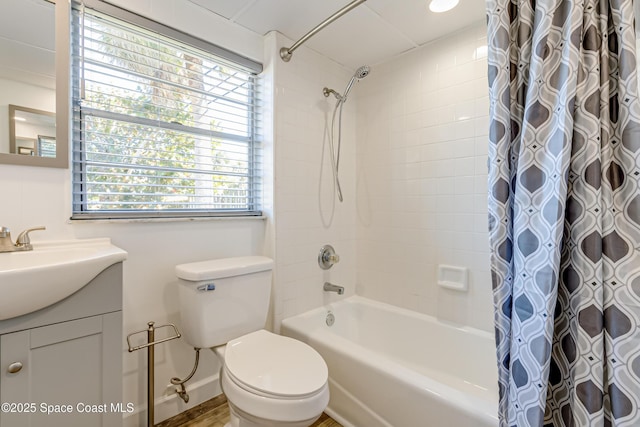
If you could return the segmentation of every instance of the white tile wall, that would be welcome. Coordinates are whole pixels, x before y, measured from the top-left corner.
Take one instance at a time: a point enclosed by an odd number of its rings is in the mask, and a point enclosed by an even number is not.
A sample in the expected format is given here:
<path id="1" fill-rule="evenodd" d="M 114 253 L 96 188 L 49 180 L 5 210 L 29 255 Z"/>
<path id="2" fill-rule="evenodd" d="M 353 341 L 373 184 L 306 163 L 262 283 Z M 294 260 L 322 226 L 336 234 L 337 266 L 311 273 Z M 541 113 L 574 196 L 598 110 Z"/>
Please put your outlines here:
<path id="1" fill-rule="evenodd" d="M 305 47 L 297 49 L 290 63 L 281 62 L 277 53 L 282 46 L 290 46 L 292 41 L 273 31 L 265 37 L 266 51 L 265 57 L 276 58 L 272 64 L 274 73 L 274 169 L 275 173 L 274 204 L 276 270 L 272 298 L 275 330 L 282 319 L 328 303 L 336 299 L 338 295 L 326 293 L 322 289 L 325 280 L 345 286 L 347 296 L 355 291 L 356 239 L 355 140 L 356 102 L 347 102 L 344 107 L 342 148 L 340 164 L 340 176 L 345 203 L 336 202 L 333 189 L 327 134 L 335 99 L 322 96 L 322 89 L 326 86 L 342 92 L 353 72 Z M 324 244 L 332 244 L 342 260 L 330 270 L 324 271 L 319 268 L 317 261 L 318 252 Z"/>
<path id="2" fill-rule="evenodd" d="M 486 194 L 489 103 L 486 72 L 486 58 L 476 50 L 486 44 L 486 30 L 483 23 L 374 67 L 370 75 L 357 89 L 357 180 L 358 194 L 357 217 L 357 294 L 436 316 L 442 319 L 492 331 L 492 306 L 488 248 Z M 436 286 L 436 268 L 439 263 L 469 267 L 469 292 L 461 293 Z"/>

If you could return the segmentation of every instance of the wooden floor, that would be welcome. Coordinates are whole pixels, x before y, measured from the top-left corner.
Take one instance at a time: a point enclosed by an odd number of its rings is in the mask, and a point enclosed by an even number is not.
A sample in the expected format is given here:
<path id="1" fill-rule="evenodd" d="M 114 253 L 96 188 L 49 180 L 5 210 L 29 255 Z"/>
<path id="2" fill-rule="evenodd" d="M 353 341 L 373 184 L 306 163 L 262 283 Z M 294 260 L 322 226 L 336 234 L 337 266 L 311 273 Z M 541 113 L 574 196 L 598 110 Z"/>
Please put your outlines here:
<path id="1" fill-rule="evenodd" d="M 229 411 L 225 395 L 220 395 L 193 408 L 187 411 L 177 415 L 156 425 L 156 427 L 224 427 L 224 424 L 229 421 Z M 343 427 L 327 415 L 323 413 L 322 416 L 310 427 Z"/>

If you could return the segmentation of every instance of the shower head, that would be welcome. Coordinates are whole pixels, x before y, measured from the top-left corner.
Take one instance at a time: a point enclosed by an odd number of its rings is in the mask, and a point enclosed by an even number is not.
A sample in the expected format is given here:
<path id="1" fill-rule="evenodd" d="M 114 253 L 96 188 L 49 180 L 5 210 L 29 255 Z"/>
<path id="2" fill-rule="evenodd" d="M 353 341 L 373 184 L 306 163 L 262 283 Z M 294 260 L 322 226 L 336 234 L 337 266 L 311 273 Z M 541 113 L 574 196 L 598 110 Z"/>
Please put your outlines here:
<path id="1" fill-rule="evenodd" d="M 343 95 L 341 95 L 333 89 L 326 88 L 328 87 L 323 88 L 323 93 L 325 97 L 329 97 L 332 93 L 338 101 L 342 103 L 346 102 L 347 96 L 353 85 L 356 80 L 360 80 L 366 77 L 370 72 L 370 67 L 365 65 L 360 67 L 357 69 L 346 87 Z"/>
<path id="2" fill-rule="evenodd" d="M 354 76 L 358 79 L 362 79 L 366 77 L 369 73 L 370 71 L 370 67 L 366 65 L 358 68 L 354 74 Z"/>
<path id="3" fill-rule="evenodd" d="M 370 72 L 370 66 L 365 65 L 358 68 L 355 72 L 345 89 L 344 93 L 341 98 L 342 102 L 346 102 L 347 96 L 353 85 L 356 80 L 360 80 L 366 77 Z"/>

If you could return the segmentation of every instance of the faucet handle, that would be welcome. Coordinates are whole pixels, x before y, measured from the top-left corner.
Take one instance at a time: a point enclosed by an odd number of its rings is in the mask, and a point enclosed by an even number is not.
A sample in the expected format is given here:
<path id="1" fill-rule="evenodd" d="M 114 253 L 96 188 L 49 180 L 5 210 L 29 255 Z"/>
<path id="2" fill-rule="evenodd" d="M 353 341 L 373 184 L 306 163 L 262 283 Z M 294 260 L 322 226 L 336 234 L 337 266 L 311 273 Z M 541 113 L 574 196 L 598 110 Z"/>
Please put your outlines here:
<path id="1" fill-rule="evenodd" d="M 4 226 L 0 226 L 0 237 L 4 238 L 9 237 L 10 237 L 10 230 L 9 228 Z"/>
<path id="2" fill-rule="evenodd" d="M 340 261 L 340 257 L 336 254 L 334 248 L 330 245 L 326 245 L 322 247 L 318 256 L 318 263 L 320 267 L 324 270 L 330 269 L 334 264 Z"/>
<path id="3" fill-rule="evenodd" d="M 33 231 L 44 230 L 47 228 L 44 226 L 37 226 L 35 227 L 29 228 L 21 232 L 18 236 L 16 240 L 16 244 L 15 245 L 19 247 L 31 247 L 31 245 L 29 233 Z"/>

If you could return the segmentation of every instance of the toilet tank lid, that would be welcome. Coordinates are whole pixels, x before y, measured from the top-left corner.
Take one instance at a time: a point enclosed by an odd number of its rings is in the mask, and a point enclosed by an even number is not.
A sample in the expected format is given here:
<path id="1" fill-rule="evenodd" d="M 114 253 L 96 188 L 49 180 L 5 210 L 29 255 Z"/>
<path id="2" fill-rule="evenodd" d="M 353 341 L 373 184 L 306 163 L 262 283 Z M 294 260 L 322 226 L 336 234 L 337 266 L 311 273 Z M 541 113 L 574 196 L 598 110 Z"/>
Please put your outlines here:
<path id="1" fill-rule="evenodd" d="M 238 257 L 218 259 L 176 265 L 175 270 L 178 278 L 189 281 L 197 281 L 218 279 L 242 275 L 264 271 L 272 269 L 273 263 L 273 259 L 263 256 L 247 256 L 243 257 Z"/>

